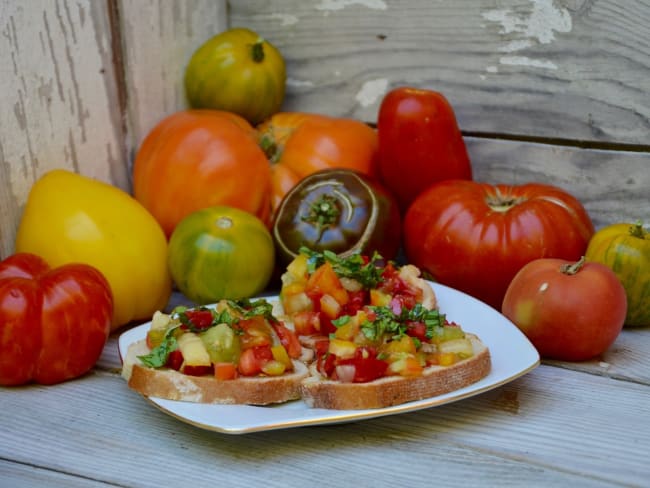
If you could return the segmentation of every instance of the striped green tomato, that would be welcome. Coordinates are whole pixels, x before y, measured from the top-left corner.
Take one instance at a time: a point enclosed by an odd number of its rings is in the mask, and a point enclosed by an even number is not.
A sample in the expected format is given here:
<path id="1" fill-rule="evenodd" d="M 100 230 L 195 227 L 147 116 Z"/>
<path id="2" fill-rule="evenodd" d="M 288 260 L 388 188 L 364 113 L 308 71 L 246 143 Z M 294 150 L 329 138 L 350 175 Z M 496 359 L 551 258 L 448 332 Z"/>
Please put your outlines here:
<path id="1" fill-rule="evenodd" d="M 275 259 L 275 248 L 270 233 L 262 221 L 250 213 L 229 206 L 216 206 L 202 209 L 189 214 L 176 226 L 169 240 L 168 264 L 173 279 L 177 287 L 184 295 L 197 304 L 206 304 L 213 303 L 221 299 L 236 299 L 253 297 L 263 291 L 269 282 L 273 272 Z"/>
<path id="2" fill-rule="evenodd" d="M 627 295 L 628 307 L 625 323 L 626 326 L 650 326 L 650 234 L 639 222 L 634 224 L 626 223 L 618 223 L 607 226 L 596 232 L 590 241 L 586 253 L 586 260 L 594 262 L 599 262 L 611 268 L 624 286 Z"/>
<path id="3" fill-rule="evenodd" d="M 186 69 L 184 82 L 189 105 L 193 108 L 214 109 L 236 113 L 256 125 L 280 110 L 285 95 L 286 71 L 284 59 L 278 49 L 254 32 L 244 28 L 232 28 L 214 36 L 198 48 L 193 54 Z"/>

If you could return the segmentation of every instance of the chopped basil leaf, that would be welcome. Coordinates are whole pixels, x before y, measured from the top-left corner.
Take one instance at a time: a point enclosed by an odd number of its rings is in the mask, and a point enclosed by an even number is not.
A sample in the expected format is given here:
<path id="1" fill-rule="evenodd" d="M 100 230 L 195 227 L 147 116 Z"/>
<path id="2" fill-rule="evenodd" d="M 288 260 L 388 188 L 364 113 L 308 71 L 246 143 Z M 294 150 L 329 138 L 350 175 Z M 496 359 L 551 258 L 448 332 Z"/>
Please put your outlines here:
<path id="1" fill-rule="evenodd" d="M 171 327 L 166 333 L 162 342 L 147 355 L 138 356 L 138 359 L 146 366 L 153 368 L 159 368 L 164 366 L 167 362 L 170 353 L 178 348 L 178 343 L 173 333 L 177 327 Z"/>
<path id="2" fill-rule="evenodd" d="M 301 247 L 299 251 L 308 257 L 308 271 L 310 274 L 326 262 L 329 262 L 338 276 L 358 280 L 366 289 L 375 288 L 382 278 L 382 273 L 386 263 L 384 259 L 376 251 L 368 261 L 359 253 L 354 253 L 346 257 L 340 257 L 335 253 L 326 249 L 321 253 L 309 249 L 305 247 Z"/>

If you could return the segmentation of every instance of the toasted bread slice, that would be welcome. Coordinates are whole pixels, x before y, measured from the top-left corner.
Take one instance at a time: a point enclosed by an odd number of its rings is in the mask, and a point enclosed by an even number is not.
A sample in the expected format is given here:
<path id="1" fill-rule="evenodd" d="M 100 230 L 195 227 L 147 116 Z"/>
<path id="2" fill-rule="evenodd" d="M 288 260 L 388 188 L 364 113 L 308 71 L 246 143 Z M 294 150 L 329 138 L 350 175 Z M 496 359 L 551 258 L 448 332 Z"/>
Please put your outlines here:
<path id="1" fill-rule="evenodd" d="M 474 334 L 466 334 L 472 343 L 474 355 L 451 366 L 428 366 L 420 377 L 387 376 L 367 383 L 345 383 L 324 378 L 313 365 L 310 369 L 311 376 L 302 382 L 302 398 L 309 407 L 332 409 L 365 409 L 382 408 L 431 397 L 457 390 L 478 381 L 487 375 L 492 367 L 488 348 Z"/>
<path id="2" fill-rule="evenodd" d="M 294 371 L 278 376 L 239 377 L 231 380 L 218 380 L 211 376 L 192 376 L 167 368 L 157 369 L 146 367 L 137 358 L 150 352 L 143 339 L 130 346 L 124 359 L 122 374 L 127 381 L 130 388 L 145 396 L 200 403 L 265 405 L 299 399 L 301 394 L 300 384 L 310 373 L 302 361 L 293 360 Z"/>

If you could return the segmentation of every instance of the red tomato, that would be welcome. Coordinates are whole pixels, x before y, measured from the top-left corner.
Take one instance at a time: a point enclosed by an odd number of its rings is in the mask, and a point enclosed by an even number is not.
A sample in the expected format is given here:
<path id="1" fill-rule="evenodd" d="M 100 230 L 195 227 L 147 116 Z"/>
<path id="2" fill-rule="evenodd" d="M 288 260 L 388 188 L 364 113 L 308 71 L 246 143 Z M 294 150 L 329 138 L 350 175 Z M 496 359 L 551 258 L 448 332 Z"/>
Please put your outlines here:
<path id="1" fill-rule="evenodd" d="M 381 103 L 378 116 L 379 169 L 380 179 L 383 183 L 396 197 L 404 212 L 416 196 L 433 183 L 447 179 L 472 179 L 472 169 L 464 141 L 456 120 L 452 107 L 442 94 L 434 91 L 407 87 L 401 87 L 393 90 L 386 94 Z"/>
<path id="2" fill-rule="evenodd" d="M 257 128 L 260 134 L 260 145 L 264 148 L 272 163 L 272 207 L 273 211 L 277 208 L 285 194 L 303 178 L 320 170 L 331 168 L 345 168 L 355 170 L 375 177 L 377 169 L 377 151 L 378 145 L 376 131 L 366 124 L 358 120 L 346 118 L 336 118 L 323 115 L 297 112 L 278 112 Z"/>
<path id="3" fill-rule="evenodd" d="M 531 261 L 519 271 L 509 286 L 503 301 L 502 312 L 520 328 L 538 350 L 541 357 L 572 361 L 580 361 L 592 358 L 604 352 L 612 345 L 622 329 L 626 314 L 627 304 L 625 289 L 611 269 L 600 263 L 584 263 L 584 258 L 576 263 L 559 259 L 548 258 Z"/>
<path id="4" fill-rule="evenodd" d="M 254 129 L 242 118 L 232 113 L 209 110 L 189 110 L 175 113 L 164 119 L 147 135 L 136 156 L 133 169 L 133 194 L 157 220 L 168 237 L 183 218 L 193 212 L 208 207 L 223 205 L 238 208 L 255 215 L 265 222 L 269 221 L 270 203 L 270 168 L 264 153 L 258 145 Z"/>
<path id="5" fill-rule="evenodd" d="M 277 322 L 272 325 L 278 336 L 281 344 L 285 347 L 289 356 L 295 359 L 300 357 L 302 353 L 302 347 L 296 334 L 280 322 Z"/>
<path id="6" fill-rule="evenodd" d="M 213 317 L 211 311 L 207 310 L 188 310 L 184 312 L 189 320 L 196 328 L 201 329 L 206 329 L 210 327 L 213 321 Z"/>
<path id="7" fill-rule="evenodd" d="M 527 184 L 519 186 L 493 185 L 463 180 L 449 180 L 432 185 L 415 200 L 406 214 L 404 225 L 404 246 L 408 261 L 432 275 L 434 280 L 472 295 L 499 310 L 506 290 L 513 277 L 527 263 L 535 259 L 550 257 L 577 260 L 583 255 L 594 230 L 590 217 L 577 199 L 559 188 L 541 184 Z"/>
<path id="8" fill-rule="evenodd" d="M 270 346 L 255 346 L 257 347 L 252 347 L 243 351 L 240 357 L 238 365 L 238 369 L 241 374 L 245 376 L 252 376 L 260 373 L 264 364 L 273 359 L 272 352 Z"/>
<path id="9" fill-rule="evenodd" d="M 42 384 L 54 384 L 80 376 L 88 371 L 96 362 L 101 354 L 109 334 L 113 313 L 113 297 L 109 283 L 97 269 L 85 264 L 69 264 L 53 269 L 40 257 L 29 253 L 18 253 L 0 262 L 0 385 L 18 385 L 32 381 Z"/>

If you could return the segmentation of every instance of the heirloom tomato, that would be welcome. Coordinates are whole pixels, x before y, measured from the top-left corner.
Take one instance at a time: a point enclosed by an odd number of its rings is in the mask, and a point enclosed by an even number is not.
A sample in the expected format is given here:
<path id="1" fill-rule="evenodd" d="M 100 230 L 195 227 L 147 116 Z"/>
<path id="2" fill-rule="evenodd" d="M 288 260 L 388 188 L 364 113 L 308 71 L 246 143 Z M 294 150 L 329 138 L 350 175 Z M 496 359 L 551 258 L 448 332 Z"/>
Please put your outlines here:
<path id="1" fill-rule="evenodd" d="M 280 52 L 270 43 L 251 30 L 243 28 L 232 28 L 216 35 L 207 41 L 194 52 L 186 69 L 184 81 L 187 96 L 190 107 L 229 111 L 240 115 L 253 124 L 258 124 L 279 110 L 284 99 L 286 79 L 285 62 Z"/>
<path id="2" fill-rule="evenodd" d="M 159 222 L 168 238 L 180 220 L 194 211 L 213 206 L 222 205 L 235 207 L 255 215 L 267 222 L 269 217 L 270 168 L 267 159 L 258 145 L 253 127 L 234 113 L 210 110 L 190 110 L 175 113 L 164 119 L 148 134 L 138 152 L 133 166 L 133 189 L 135 198 L 141 202 Z"/>
<path id="3" fill-rule="evenodd" d="M 541 357 L 570 361 L 580 361 L 590 359 L 606 351 L 614 342 L 622 329 L 626 313 L 626 295 L 623 287 L 614 273 L 603 264 L 585 262 L 584 257 L 577 262 L 548 258 L 534 260 L 525 265 L 515 276 L 507 289 L 502 306 L 502 313 L 521 329 L 538 351 Z"/>
<path id="4" fill-rule="evenodd" d="M 129 194 L 114 186 L 64 170 L 54 170 L 42 176 L 32 187 L 18 228 L 15 247 L 17 252 L 29 252 L 39 255 L 54 267 L 73 262 L 85 263 L 95 267 L 104 274 L 111 286 L 114 300 L 113 329 L 134 320 L 149 318 L 157 310 L 165 306 L 171 294 L 171 279 L 166 265 L 167 253 L 167 241 L 159 225 L 149 212 Z"/>
<path id="5" fill-rule="evenodd" d="M 494 185 L 464 180 L 447 180 L 434 184 L 418 196 L 406 213 L 404 225 L 404 245 L 407 259 L 431 275 L 434 280 L 467 293 L 485 302 L 498 310 L 510 281 L 523 265 L 535 259 L 549 257 L 577 260 L 583 255 L 594 230 L 591 219 L 580 202 L 566 191 L 550 185 L 530 183 L 518 186 Z"/>
<path id="6" fill-rule="evenodd" d="M 101 355 L 110 331 L 113 308 L 113 299 L 110 286 L 103 274 L 93 267 L 85 264 L 71 263 L 53 269 L 39 256 L 29 253 L 17 253 L 0 262 L 0 385 L 18 385 L 33 382 L 44 384 L 53 384 L 81 376 L 93 366 Z"/>
<path id="7" fill-rule="evenodd" d="M 212 303 L 224 298 L 229 299 L 249 298 L 264 290 L 270 279 L 274 269 L 275 251 L 271 235 L 264 223 L 249 213 L 228 206 L 215 206 L 196 211 L 185 217 L 175 229 L 169 241 L 169 268 L 175 283 L 181 292 L 197 304 Z"/>
<path id="8" fill-rule="evenodd" d="M 312 174 L 304 178 L 286 194 L 275 214 L 272 229 L 273 236 L 281 261 L 286 265 L 298 256 L 300 248 L 304 246 L 319 252 L 327 250 L 345 256 L 358 252 L 370 256 L 376 251 L 387 259 L 394 259 L 400 246 L 401 224 L 398 206 L 393 196 L 369 176 L 347 169 L 327 169 Z"/>
<path id="9" fill-rule="evenodd" d="M 372 176 L 376 175 L 377 153 L 377 138 L 376 131 L 365 123 L 354 119 L 329 117 L 324 115 L 295 112 L 279 112 L 258 127 L 261 146 L 265 151 L 271 163 L 272 179 L 272 208 L 274 212 L 287 191 L 301 179 L 317 171 L 330 168 L 341 168 L 350 169 Z"/>
<path id="10" fill-rule="evenodd" d="M 441 93 L 430 90 L 407 87 L 399 87 L 385 94 L 379 109 L 377 128 L 379 147 L 379 168 L 380 180 L 396 197 L 404 213 L 415 197 L 433 183 L 447 179 L 472 179 L 472 169 L 464 141 L 456 120 L 452 106 Z"/>
<path id="11" fill-rule="evenodd" d="M 589 243 L 586 253 L 586 260 L 594 262 L 599 262 L 611 268 L 626 289 L 628 305 L 625 326 L 650 326 L 650 232 L 644 229 L 641 222 L 633 223 L 618 223 L 607 226 L 597 231 Z"/>

